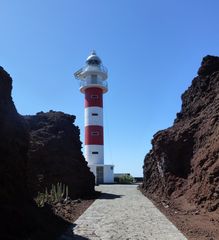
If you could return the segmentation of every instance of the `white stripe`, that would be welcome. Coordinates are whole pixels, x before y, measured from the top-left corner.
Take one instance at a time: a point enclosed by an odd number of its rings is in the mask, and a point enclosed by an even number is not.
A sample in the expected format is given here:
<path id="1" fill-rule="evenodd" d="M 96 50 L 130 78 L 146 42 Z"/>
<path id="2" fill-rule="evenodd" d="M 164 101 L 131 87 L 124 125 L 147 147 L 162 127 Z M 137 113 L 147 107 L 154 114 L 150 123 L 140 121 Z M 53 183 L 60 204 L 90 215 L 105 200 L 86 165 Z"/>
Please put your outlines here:
<path id="1" fill-rule="evenodd" d="M 85 108 L 85 126 L 95 125 L 98 126 L 103 126 L 103 108 L 101 107 L 89 107 Z"/>
<path id="2" fill-rule="evenodd" d="M 88 163 L 88 165 L 99 164 L 104 164 L 104 146 L 102 145 L 85 145 L 85 158 Z M 99 154 L 94 154 L 97 153 Z"/>

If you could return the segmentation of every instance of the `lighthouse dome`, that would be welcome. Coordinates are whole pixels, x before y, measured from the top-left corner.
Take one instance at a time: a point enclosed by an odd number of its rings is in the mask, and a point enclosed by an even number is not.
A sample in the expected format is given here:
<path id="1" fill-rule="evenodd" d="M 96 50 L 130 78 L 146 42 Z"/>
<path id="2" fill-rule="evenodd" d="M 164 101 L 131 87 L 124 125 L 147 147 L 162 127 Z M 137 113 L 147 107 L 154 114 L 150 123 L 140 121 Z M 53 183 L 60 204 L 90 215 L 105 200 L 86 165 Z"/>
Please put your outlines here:
<path id="1" fill-rule="evenodd" d="M 87 57 L 89 58 L 86 59 L 86 63 L 89 65 L 100 65 L 101 63 L 101 59 L 97 56 L 95 51 L 92 51 L 91 55 Z"/>

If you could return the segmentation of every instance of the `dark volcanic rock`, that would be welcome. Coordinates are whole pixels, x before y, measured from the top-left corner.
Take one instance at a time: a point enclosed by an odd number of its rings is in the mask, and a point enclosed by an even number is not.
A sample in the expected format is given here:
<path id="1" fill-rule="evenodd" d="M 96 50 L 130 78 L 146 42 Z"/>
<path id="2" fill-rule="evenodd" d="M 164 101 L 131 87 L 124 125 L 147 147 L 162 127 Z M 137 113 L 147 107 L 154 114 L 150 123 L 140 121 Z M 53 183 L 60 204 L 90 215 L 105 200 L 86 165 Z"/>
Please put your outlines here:
<path id="1" fill-rule="evenodd" d="M 38 191 L 41 192 L 45 192 L 45 188 L 50 189 L 52 185 L 61 182 L 68 185 L 69 189 L 69 194 L 72 199 L 92 195 L 94 192 L 94 176 L 90 171 L 84 158 L 81 151 L 80 133 L 79 128 L 74 125 L 75 116 L 70 115 L 59 112 L 49 111 L 51 112 L 45 113 L 41 112 L 34 116 L 27 116 L 26 119 L 28 121 L 30 128 L 30 143 L 28 167 L 28 182 L 33 195 L 36 195 Z"/>
<path id="2" fill-rule="evenodd" d="M 81 144 L 79 140 L 79 129 L 73 125 L 75 117 L 58 112 L 43 113 L 31 117 L 27 117 L 28 121 L 22 116 L 18 114 L 11 97 L 12 84 L 12 80 L 8 73 L 0 66 L 0 239 L 20 240 L 33 239 L 56 239 L 57 235 L 64 231 L 68 224 L 62 219 L 54 214 L 50 206 L 42 208 L 38 208 L 32 198 L 28 190 L 28 178 L 29 180 L 29 185 L 35 189 L 30 188 L 31 192 L 35 190 L 42 189 L 47 184 L 59 181 L 69 184 L 71 196 L 79 196 L 93 193 L 94 185 L 94 177 L 89 171 L 85 161 L 81 153 Z M 39 177 L 42 182 L 38 182 L 35 177 Z M 31 157 L 29 161 L 28 157 L 28 150 Z M 29 133 L 31 127 L 31 139 Z"/>
<path id="3" fill-rule="evenodd" d="M 219 108 L 219 57 L 206 56 L 203 60 L 197 76 L 192 82 L 192 84 L 182 96 L 182 107 L 181 111 L 177 116 L 172 127 L 155 134 L 152 143 L 152 149 L 146 156 L 144 162 L 144 177 L 143 188 L 145 192 L 154 198 L 158 198 L 172 202 L 178 207 L 187 210 L 190 208 L 201 207 L 210 211 L 216 210 L 219 206 Z"/>
<path id="4" fill-rule="evenodd" d="M 25 170 L 27 158 L 27 154 L 29 139 L 28 129 L 23 118 L 18 114 L 15 107 L 11 97 L 12 83 L 12 79 L 2 67 L 0 67 L 0 165 L 1 163 L 0 172 L 0 202 L 1 204 L 5 203 L 22 201 L 26 198 L 27 194 L 26 187 L 26 177 Z M 18 198 L 16 197 L 21 196 Z"/>
<path id="5" fill-rule="evenodd" d="M 30 199 L 28 195 L 26 180 L 26 169 L 27 155 L 29 139 L 28 128 L 23 118 L 17 112 L 11 97 L 12 84 L 12 80 L 8 73 L 0 66 L 0 217 L 1 215 L 0 224 L 0 239 L 8 239 L 7 237 L 18 239 L 24 237 L 29 230 L 28 218 L 26 210 L 26 205 L 30 205 Z"/>
<path id="6" fill-rule="evenodd" d="M 209 56 L 204 57 L 202 61 L 201 66 L 198 71 L 198 75 L 203 77 L 204 76 L 210 75 L 211 74 L 217 71 L 218 71 L 219 67 L 219 58 L 215 56 L 211 56 L 207 55 Z"/>

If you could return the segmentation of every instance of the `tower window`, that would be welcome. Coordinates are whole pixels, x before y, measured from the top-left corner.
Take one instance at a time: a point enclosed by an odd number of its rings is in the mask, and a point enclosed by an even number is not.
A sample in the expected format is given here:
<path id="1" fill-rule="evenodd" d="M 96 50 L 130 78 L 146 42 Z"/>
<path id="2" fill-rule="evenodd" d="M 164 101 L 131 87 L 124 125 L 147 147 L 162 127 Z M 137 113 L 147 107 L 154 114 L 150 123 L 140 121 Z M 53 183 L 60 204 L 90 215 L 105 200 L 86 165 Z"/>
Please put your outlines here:
<path id="1" fill-rule="evenodd" d="M 98 113 L 92 113 L 92 116 L 98 116 Z"/>
<path id="2" fill-rule="evenodd" d="M 91 95 L 91 98 L 94 99 L 98 99 L 98 95 Z"/>
<path id="3" fill-rule="evenodd" d="M 92 154 L 99 154 L 97 153 L 99 152 L 96 151 L 92 152 Z"/>
<path id="4" fill-rule="evenodd" d="M 91 135 L 94 136 L 99 136 L 99 132 L 97 131 L 93 132 L 91 132 Z"/>

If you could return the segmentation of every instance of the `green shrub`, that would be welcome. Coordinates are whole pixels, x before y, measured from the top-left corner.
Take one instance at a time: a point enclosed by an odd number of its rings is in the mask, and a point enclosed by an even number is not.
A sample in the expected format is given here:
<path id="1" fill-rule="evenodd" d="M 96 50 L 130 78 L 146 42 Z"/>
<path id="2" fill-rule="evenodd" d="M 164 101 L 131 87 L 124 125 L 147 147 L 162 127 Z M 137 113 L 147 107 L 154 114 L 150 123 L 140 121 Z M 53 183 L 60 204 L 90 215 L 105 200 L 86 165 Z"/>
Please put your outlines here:
<path id="1" fill-rule="evenodd" d="M 134 182 L 134 178 L 130 175 L 125 175 L 123 176 L 122 176 L 118 178 L 118 182 L 121 184 L 130 184 Z"/>
<path id="2" fill-rule="evenodd" d="M 68 186 L 64 184 L 58 182 L 56 185 L 52 184 L 51 189 L 49 193 L 48 192 L 47 188 L 46 188 L 44 193 L 37 192 L 39 193 L 35 199 L 35 201 L 38 207 L 42 207 L 46 204 L 45 203 L 55 204 L 54 203 L 60 202 L 65 199 L 68 199 Z"/>

